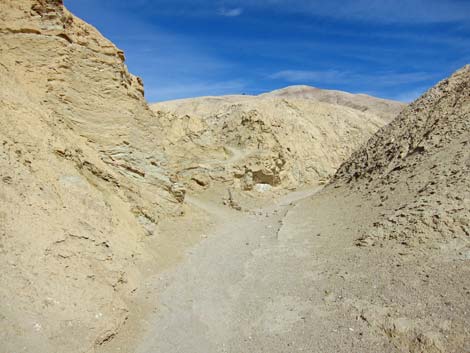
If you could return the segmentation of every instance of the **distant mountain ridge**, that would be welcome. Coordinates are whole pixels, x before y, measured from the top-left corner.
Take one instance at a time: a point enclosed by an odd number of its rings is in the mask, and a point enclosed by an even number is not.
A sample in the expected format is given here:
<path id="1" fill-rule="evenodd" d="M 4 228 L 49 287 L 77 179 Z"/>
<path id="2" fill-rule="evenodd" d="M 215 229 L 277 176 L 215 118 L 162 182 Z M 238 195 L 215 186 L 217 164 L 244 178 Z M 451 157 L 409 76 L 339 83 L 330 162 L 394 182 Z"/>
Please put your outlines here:
<path id="1" fill-rule="evenodd" d="M 381 127 L 391 121 L 403 109 L 404 104 L 361 95 L 354 95 L 344 92 L 324 91 L 304 86 L 291 87 L 257 96 L 245 95 L 234 95 L 214 97 L 199 97 L 158 103 L 150 106 L 157 114 L 167 133 L 167 153 L 174 157 L 171 163 L 173 171 L 187 187 L 191 187 L 191 179 L 205 186 L 220 180 L 249 191 L 258 184 L 268 184 L 286 189 L 327 180 L 350 154 Z M 237 158 L 235 163 L 221 162 L 227 159 L 233 161 L 233 156 L 224 152 L 228 148 L 237 151 L 246 158 Z"/>
<path id="2" fill-rule="evenodd" d="M 261 98 L 282 98 L 311 100 L 351 108 L 363 112 L 369 112 L 389 122 L 395 118 L 408 104 L 402 102 L 380 98 L 364 94 L 355 94 L 343 91 L 323 89 L 305 85 L 294 85 L 264 93 L 257 95 L 238 95 L 206 96 L 177 99 L 153 103 L 166 105 L 171 104 L 174 108 L 186 106 L 189 101 L 193 107 L 197 106 L 196 102 L 200 102 L 204 101 L 204 106 L 209 102 L 216 104 L 242 101 L 256 97 Z"/>
<path id="3" fill-rule="evenodd" d="M 343 91 L 323 89 L 305 85 L 295 85 L 276 90 L 259 96 L 274 96 L 288 98 L 294 98 L 311 99 L 319 101 L 348 107 L 362 111 L 368 111 L 381 116 L 383 118 L 390 120 L 397 116 L 407 104 L 401 102 L 379 98 L 364 94 L 355 94 Z"/>

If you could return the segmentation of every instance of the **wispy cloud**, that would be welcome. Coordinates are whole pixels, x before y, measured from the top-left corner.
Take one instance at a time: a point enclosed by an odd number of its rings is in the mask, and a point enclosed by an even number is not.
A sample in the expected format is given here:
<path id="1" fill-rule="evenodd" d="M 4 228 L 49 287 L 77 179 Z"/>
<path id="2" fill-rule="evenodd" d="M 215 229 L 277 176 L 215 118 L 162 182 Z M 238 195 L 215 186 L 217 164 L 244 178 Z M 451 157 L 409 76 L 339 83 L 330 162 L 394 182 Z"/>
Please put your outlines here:
<path id="1" fill-rule="evenodd" d="M 322 71 L 296 70 L 283 70 L 270 75 L 269 78 L 276 79 L 281 79 L 289 82 L 296 83 L 303 81 L 305 82 L 320 81 L 326 81 L 334 83 L 344 81 L 347 75 L 346 73 L 334 70 Z"/>
<path id="2" fill-rule="evenodd" d="M 439 76 L 433 73 L 425 72 L 400 73 L 392 72 L 363 73 L 335 70 L 316 71 L 302 70 L 283 70 L 270 75 L 269 78 L 283 80 L 292 83 L 306 83 L 333 84 L 371 83 L 377 86 L 390 86 L 407 84 L 423 82 L 435 79 Z"/>
<path id="3" fill-rule="evenodd" d="M 233 64 L 219 57 L 200 45 L 192 42 L 183 36 L 170 33 L 150 33 L 150 38 L 131 39 L 125 40 L 127 52 L 132 53 L 132 66 L 133 72 L 144 78 L 146 97 L 151 102 L 204 95 L 211 95 L 235 93 L 242 92 L 244 86 L 243 82 L 229 78 L 224 81 Z M 147 42 L 152 44 L 146 46 Z"/>
<path id="4" fill-rule="evenodd" d="M 220 16 L 229 17 L 237 17 L 243 14 L 244 9 L 240 7 L 234 8 L 227 8 L 221 7 L 217 12 Z"/>
<path id="5" fill-rule="evenodd" d="M 225 16 L 238 16 L 246 9 L 255 9 L 267 12 L 290 13 L 296 13 L 331 18 L 337 18 L 355 21 L 368 21 L 394 23 L 442 23 L 454 21 L 469 22 L 470 2 L 466 0 L 331 0 L 327 1 L 321 0 L 220 0 L 215 2 L 227 9 Z M 138 0 L 137 5 L 153 13 L 162 13 L 169 14 L 174 13 L 199 16 L 210 16 L 213 11 L 214 2 L 205 0 Z M 123 0 L 102 0 L 103 3 L 124 8 L 129 7 L 130 2 Z M 134 1 L 131 6 L 136 6 Z"/>
<path id="6" fill-rule="evenodd" d="M 328 1 L 318 0 L 233 0 L 232 3 L 241 6 L 247 6 L 288 12 L 292 13 L 294 12 L 324 17 L 337 18 L 350 20 L 369 21 L 413 23 L 434 23 L 454 21 L 463 21 L 468 22 L 468 13 L 470 13 L 470 2 L 463 0 L 348 0 L 332 0 Z"/>
<path id="7" fill-rule="evenodd" d="M 173 82 L 175 81 L 161 82 L 161 86 L 154 86 L 146 90 L 146 95 L 151 102 L 170 100 L 185 98 L 205 96 L 215 96 L 233 94 L 243 94 L 247 88 L 247 83 L 241 80 L 221 81 L 204 80 L 203 78 L 193 78 L 185 81 Z"/>

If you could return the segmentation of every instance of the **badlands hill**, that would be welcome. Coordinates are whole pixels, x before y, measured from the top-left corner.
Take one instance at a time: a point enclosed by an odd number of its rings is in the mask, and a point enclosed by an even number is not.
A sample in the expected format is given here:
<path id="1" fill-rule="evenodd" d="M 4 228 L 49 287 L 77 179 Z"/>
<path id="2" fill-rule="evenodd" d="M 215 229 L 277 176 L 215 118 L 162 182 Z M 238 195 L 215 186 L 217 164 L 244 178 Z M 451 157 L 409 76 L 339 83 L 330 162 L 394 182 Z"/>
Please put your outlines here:
<path id="1" fill-rule="evenodd" d="M 381 230 L 379 238 L 390 237 L 406 242 L 423 242 L 431 238 L 437 237 L 445 241 L 453 238 L 460 239 L 470 236 L 470 66 L 466 66 L 447 79 L 441 82 L 406 109 L 390 124 L 382 129 L 362 148 L 355 152 L 351 158 L 340 167 L 335 177 L 335 183 L 345 182 L 352 188 L 372 196 L 380 195 L 382 207 L 390 212 L 389 217 L 376 226 Z"/>
<path id="2" fill-rule="evenodd" d="M 2 274 L 0 278 L 0 352 L 86 352 L 109 339 L 126 319 L 128 307 L 124 300 L 136 287 L 141 275 L 135 263 L 149 261 L 153 258 L 141 241 L 154 231 L 159 218 L 179 212 L 185 190 L 171 182 L 162 167 L 166 160 L 160 147 L 162 128 L 145 102 L 141 80 L 128 73 L 122 52 L 90 26 L 68 12 L 60 0 L 8 0 L 0 2 L 0 264 Z"/>
<path id="3" fill-rule="evenodd" d="M 404 107 L 401 103 L 339 92 L 324 91 L 312 88 L 301 95 L 296 87 L 257 96 L 204 97 L 166 102 L 151 105 L 167 132 L 165 149 L 170 157 L 170 169 L 174 171 L 179 181 L 191 188 L 206 187 L 214 183 L 222 182 L 244 190 L 275 187 L 279 189 L 288 189 L 328 180 L 342 162 L 357 148 Z"/>
<path id="4" fill-rule="evenodd" d="M 360 111 L 370 112 L 389 121 L 396 117 L 403 109 L 404 105 L 398 102 L 374 97 L 364 94 L 353 94 L 346 92 L 331 90 L 321 89 L 314 87 L 302 85 L 297 86 L 292 86 L 266 93 L 264 96 L 273 96 L 285 98 L 300 98 L 318 101 L 353 108 Z"/>

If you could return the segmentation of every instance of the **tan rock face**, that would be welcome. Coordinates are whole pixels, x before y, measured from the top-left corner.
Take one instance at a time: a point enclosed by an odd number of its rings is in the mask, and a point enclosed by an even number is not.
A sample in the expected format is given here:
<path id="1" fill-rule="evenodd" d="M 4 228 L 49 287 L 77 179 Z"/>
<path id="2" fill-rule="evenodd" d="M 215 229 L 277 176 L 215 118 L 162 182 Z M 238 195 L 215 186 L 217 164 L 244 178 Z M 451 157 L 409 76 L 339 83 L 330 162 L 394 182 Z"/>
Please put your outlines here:
<path id="1" fill-rule="evenodd" d="M 123 53 L 90 26 L 69 13 L 59 1 L 7 0 L 0 3 L 0 263 L 3 273 L 0 279 L 1 333 L 2 351 L 31 351 L 54 352 L 59 347 L 67 347 L 68 351 L 84 352 L 111 337 L 127 316 L 127 307 L 123 299 L 136 287 L 140 277 L 135 262 L 150 260 L 150 255 L 139 240 L 153 232 L 160 216 L 176 213 L 185 191 L 173 184 L 163 170 L 165 156 L 159 147 L 161 130 L 154 115 L 145 102 L 141 81 L 128 73 L 123 61 Z"/>
<path id="2" fill-rule="evenodd" d="M 466 66 L 448 79 L 444 80 L 407 108 L 389 125 L 383 128 L 375 135 L 345 163 L 341 167 L 335 177 L 335 185 L 347 183 L 354 189 L 378 199 L 377 203 L 386 211 L 384 218 L 377 221 L 376 234 L 378 242 L 389 238 L 398 239 L 403 242 L 418 243 L 437 238 L 447 242 L 451 239 L 464 239 L 470 235 L 470 137 L 470 66 Z"/>
<path id="3" fill-rule="evenodd" d="M 189 187 L 208 186 L 212 182 L 223 182 L 245 190 L 251 190 L 257 184 L 267 184 L 284 189 L 327 180 L 341 163 L 363 142 L 388 121 L 384 116 L 390 116 L 403 105 L 399 103 L 387 102 L 393 109 L 385 109 L 381 115 L 339 104 L 326 103 L 314 97 L 298 97 L 294 95 L 285 96 L 274 93 L 256 97 L 245 96 L 207 97 L 159 103 L 152 106 L 168 133 L 165 146 L 170 158 L 170 169 Z M 367 97 L 370 101 L 375 102 L 372 97 Z M 383 100 L 377 100 L 381 105 Z"/>
<path id="4" fill-rule="evenodd" d="M 2 42 L 2 59 L 3 67 L 11 79 L 15 79 L 15 86 L 23 88 L 25 94 L 37 105 L 49 115 L 48 122 L 54 126 L 72 130 L 75 134 L 83 137 L 100 152 L 100 159 L 118 173 L 126 176 L 133 176 L 134 182 L 141 187 L 151 185 L 157 186 L 151 193 L 162 194 L 161 202 L 157 202 L 156 198 L 150 208 L 162 211 L 168 207 L 162 207 L 163 199 L 172 199 L 159 189 L 171 190 L 171 183 L 160 165 L 165 164 L 165 156 L 157 146 L 161 141 L 161 129 L 153 113 L 149 109 L 142 94 L 143 90 L 142 81 L 128 73 L 123 58 L 123 53 L 88 24 L 73 16 L 63 7 L 60 1 L 7 1 L 2 3 L 2 20 L 1 24 Z"/>

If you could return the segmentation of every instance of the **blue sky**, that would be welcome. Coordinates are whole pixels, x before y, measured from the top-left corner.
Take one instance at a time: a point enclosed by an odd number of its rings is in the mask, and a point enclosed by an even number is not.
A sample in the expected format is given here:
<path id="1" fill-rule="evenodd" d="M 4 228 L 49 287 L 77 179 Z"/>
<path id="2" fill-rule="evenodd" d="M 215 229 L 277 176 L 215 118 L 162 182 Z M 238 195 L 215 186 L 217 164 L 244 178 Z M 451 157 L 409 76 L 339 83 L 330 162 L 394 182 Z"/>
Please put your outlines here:
<path id="1" fill-rule="evenodd" d="M 240 94 L 257 94 L 291 85 L 304 84 L 322 88 L 335 89 L 406 101 L 413 100 L 430 87 L 470 61 L 470 0 L 217 0 L 213 1 L 203 0 L 66 0 L 65 4 L 73 13 L 95 26 L 125 52 L 130 71 L 144 79 L 146 96 L 150 102 L 207 95 Z"/>

